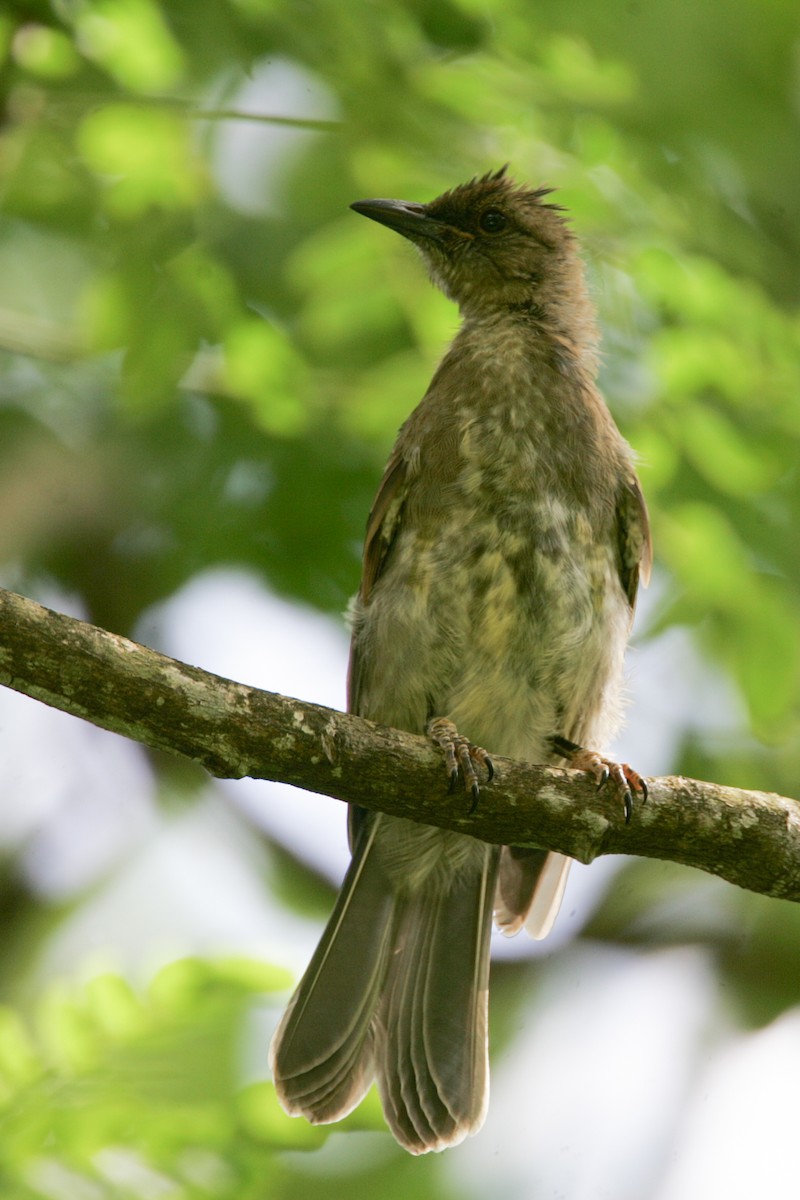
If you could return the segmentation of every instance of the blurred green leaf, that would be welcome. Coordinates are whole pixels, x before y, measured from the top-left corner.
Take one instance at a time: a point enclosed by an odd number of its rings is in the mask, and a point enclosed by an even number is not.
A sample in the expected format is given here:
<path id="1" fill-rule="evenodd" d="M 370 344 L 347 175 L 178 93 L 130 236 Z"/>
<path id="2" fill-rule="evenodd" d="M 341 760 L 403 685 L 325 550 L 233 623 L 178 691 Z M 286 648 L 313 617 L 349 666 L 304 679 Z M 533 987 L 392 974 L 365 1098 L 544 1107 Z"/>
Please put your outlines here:
<path id="1" fill-rule="evenodd" d="M 279 1103 L 273 1085 L 265 1082 L 253 1085 L 243 1090 L 238 1099 L 237 1110 L 244 1129 L 249 1135 L 272 1146 L 288 1149 L 312 1149 L 321 1145 L 327 1138 L 332 1130 L 328 1127 L 314 1127 L 304 1120 L 290 1117 L 284 1112 Z"/>
<path id="2" fill-rule="evenodd" d="M 277 329 L 254 317 L 246 317 L 229 328 L 224 344 L 225 362 L 223 376 L 226 387 L 233 394 L 248 402 L 255 421 L 268 432 L 283 436 L 296 436 L 304 430 L 313 414 L 304 394 L 305 363 Z"/>
<path id="3" fill-rule="evenodd" d="M 86 162 L 105 184 L 104 201 L 110 213 L 121 219 L 134 220 L 153 206 L 168 209 L 188 207 L 199 198 L 203 184 L 198 162 L 190 151 L 187 122 L 182 118 L 167 111 L 116 103 L 95 111 L 83 118 L 78 135 L 78 147 Z"/>
<path id="4" fill-rule="evenodd" d="M 32 73 L 46 79 L 64 79 L 75 73 L 79 66 L 80 60 L 75 47 L 66 34 L 59 30 L 43 25 L 31 23 L 20 27 L 14 39 L 14 57 L 21 67 Z"/>
<path id="5" fill-rule="evenodd" d="M 161 8 L 150 0 L 95 0 L 90 4 L 75 5 L 73 10 L 77 40 L 86 54 L 104 67 L 118 83 L 135 91 L 150 92 L 171 87 L 179 81 L 184 71 L 184 54 L 171 32 Z"/>
<path id="6" fill-rule="evenodd" d="M 696 403 L 684 417 L 681 430 L 687 457 L 703 477 L 719 492 L 748 497 L 767 488 L 776 482 L 779 472 L 779 464 L 766 453 L 757 456 L 753 454 L 753 448 L 737 430 L 732 421 L 719 411 Z"/>
<path id="7" fill-rule="evenodd" d="M 0 1010 L 0 1134 L 4 1196 L 31 1180 L 57 1179 L 97 1183 L 99 1196 L 129 1194 L 115 1190 L 124 1174 L 141 1181 L 161 1175 L 177 1195 L 237 1196 L 249 1177 L 248 1089 L 238 1093 L 235 1069 L 236 1047 L 245 1014 L 266 988 L 286 985 L 284 975 L 264 963 L 241 959 L 224 960 L 219 967 L 200 960 L 182 960 L 159 973 L 146 995 L 138 996 L 123 978 L 109 973 L 94 977 L 82 988 L 51 986 L 39 1009 L 35 1036 L 25 1020 L 11 1009 Z M 140 1195 L 139 1184 L 130 1183 L 132 1195 Z M 301 1131 L 301 1123 L 283 1120 Z"/>
<path id="8" fill-rule="evenodd" d="M 11 1007 L 0 1008 L 0 1078 L 7 1095 L 18 1086 L 23 1086 L 33 1081 L 43 1070 L 42 1062 L 35 1048 L 33 1040 L 20 1015 Z"/>

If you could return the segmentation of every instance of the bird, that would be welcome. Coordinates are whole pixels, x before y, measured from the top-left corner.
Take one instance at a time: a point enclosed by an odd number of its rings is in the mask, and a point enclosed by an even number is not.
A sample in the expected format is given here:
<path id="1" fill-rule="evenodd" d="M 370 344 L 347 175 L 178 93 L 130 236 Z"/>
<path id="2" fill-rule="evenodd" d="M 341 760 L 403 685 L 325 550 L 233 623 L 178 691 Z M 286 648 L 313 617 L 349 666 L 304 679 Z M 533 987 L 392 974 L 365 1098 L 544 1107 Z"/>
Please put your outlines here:
<path id="1" fill-rule="evenodd" d="M 646 799 L 646 782 L 633 768 L 605 757 L 604 747 L 620 721 L 624 655 L 640 581 L 647 583 L 652 557 L 648 516 L 633 457 L 597 388 L 598 334 L 578 241 L 565 210 L 548 199 L 554 189 L 516 184 L 503 166 L 424 203 L 385 199 L 358 200 L 351 209 L 402 235 L 418 249 L 433 281 L 460 309 L 461 324 L 424 397 L 400 429 L 368 518 L 360 589 L 352 605 L 348 709 L 379 723 L 429 736 L 442 751 L 451 781 L 460 773 L 475 805 L 494 770 L 491 754 L 582 769 L 618 790 L 628 821 L 636 798 Z M 348 826 L 352 859 L 325 931 L 273 1037 L 270 1056 L 276 1093 L 285 1111 L 321 1125 L 346 1117 L 376 1080 L 387 1125 L 400 1145 L 415 1155 L 455 1146 L 482 1125 L 488 1104 L 488 980 L 492 919 L 509 936 L 525 927 L 536 939 L 548 934 L 560 906 L 570 859 L 543 849 L 495 846 L 463 834 L 351 806 Z"/>

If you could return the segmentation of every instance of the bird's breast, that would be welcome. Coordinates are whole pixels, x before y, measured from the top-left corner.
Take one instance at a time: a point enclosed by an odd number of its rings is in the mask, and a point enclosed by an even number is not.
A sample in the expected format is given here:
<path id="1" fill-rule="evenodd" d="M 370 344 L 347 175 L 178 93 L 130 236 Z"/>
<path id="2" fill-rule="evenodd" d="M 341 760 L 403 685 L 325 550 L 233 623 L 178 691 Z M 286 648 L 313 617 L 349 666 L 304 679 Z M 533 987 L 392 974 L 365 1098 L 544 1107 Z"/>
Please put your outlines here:
<path id="1" fill-rule="evenodd" d="M 364 716 L 419 729 L 430 716 L 449 715 L 464 734 L 501 754 L 542 760 L 548 756 L 546 737 L 556 731 L 574 740 L 605 738 L 628 629 L 629 608 L 620 584 L 613 504 L 616 464 L 597 466 L 598 428 L 590 405 L 575 390 L 555 411 L 548 380 L 516 365 L 491 387 L 483 374 L 472 375 L 472 391 L 445 397 L 447 440 L 441 437 L 442 419 L 408 426 L 407 435 L 416 465 L 404 502 L 391 554 L 363 615 Z"/>

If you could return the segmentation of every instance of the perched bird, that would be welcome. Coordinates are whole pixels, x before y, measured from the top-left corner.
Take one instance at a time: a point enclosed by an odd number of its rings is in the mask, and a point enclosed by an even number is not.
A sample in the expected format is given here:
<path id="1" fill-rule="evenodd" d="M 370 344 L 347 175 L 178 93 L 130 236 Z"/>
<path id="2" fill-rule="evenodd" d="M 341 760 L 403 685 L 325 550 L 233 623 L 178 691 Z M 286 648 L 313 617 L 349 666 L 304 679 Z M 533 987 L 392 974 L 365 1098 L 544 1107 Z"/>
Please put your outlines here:
<path id="1" fill-rule="evenodd" d="M 598 752 L 617 725 L 623 658 L 640 578 L 647 581 L 651 558 L 647 515 L 631 456 L 595 385 L 597 334 L 577 243 L 560 207 L 545 200 L 550 189 L 516 186 L 502 169 L 455 188 L 427 204 L 377 199 L 352 204 L 355 211 L 397 231 L 418 247 L 434 281 L 460 308 L 462 324 L 421 402 L 401 429 L 368 519 L 361 588 L 353 606 L 348 708 L 377 722 L 415 732 L 428 731 L 477 797 L 477 775 L 492 765 L 487 751 L 533 762 L 576 765 L 617 786 L 629 820 L 634 794 L 646 795 L 645 783 L 631 768 L 611 762 Z M 490 845 L 469 836 L 354 808 L 349 815 L 352 860 L 327 928 L 274 1036 L 271 1053 L 275 1086 L 284 1109 L 318 1124 L 339 1120 L 354 1108 L 376 1077 L 387 1122 L 399 1143 L 414 1154 L 452 1146 L 481 1127 L 488 1098 L 487 1007 L 491 921 L 510 935 L 525 925 L 535 938 L 548 933 L 561 902 L 569 860 L 548 851 Z"/>

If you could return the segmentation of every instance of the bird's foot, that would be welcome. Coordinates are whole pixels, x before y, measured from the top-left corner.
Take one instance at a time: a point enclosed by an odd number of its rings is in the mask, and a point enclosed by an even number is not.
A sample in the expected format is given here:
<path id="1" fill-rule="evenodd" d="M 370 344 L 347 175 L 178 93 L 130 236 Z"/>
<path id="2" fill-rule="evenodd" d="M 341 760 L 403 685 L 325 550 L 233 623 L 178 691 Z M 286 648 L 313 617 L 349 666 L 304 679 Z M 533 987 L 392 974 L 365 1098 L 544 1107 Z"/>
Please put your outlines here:
<path id="1" fill-rule="evenodd" d="M 491 759 L 486 750 L 473 744 L 465 737 L 459 734 L 455 724 L 447 718 L 439 717 L 431 720 L 426 727 L 428 735 L 444 754 L 446 766 L 449 774 L 449 791 L 453 791 L 457 782 L 460 769 L 466 791 L 470 791 L 472 798 L 470 815 L 475 812 L 479 801 L 480 789 L 476 768 L 477 763 L 487 771 L 487 780 L 491 781 L 494 775 L 494 767 Z"/>
<path id="2" fill-rule="evenodd" d="M 596 781 L 598 790 L 602 789 L 610 780 L 623 802 L 626 823 L 629 823 L 632 815 L 634 794 L 641 797 L 643 803 L 647 801 L 648 789 L 646 781 L 628 763 L 618 763 L 590 750 L 584 748 L 560 736 L 551 736 L 550 741 L 555 752 L 569 763 L 570 767 L 587 771 Z"/>

